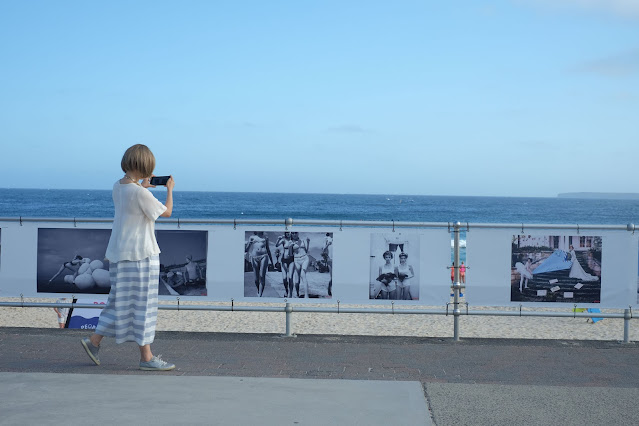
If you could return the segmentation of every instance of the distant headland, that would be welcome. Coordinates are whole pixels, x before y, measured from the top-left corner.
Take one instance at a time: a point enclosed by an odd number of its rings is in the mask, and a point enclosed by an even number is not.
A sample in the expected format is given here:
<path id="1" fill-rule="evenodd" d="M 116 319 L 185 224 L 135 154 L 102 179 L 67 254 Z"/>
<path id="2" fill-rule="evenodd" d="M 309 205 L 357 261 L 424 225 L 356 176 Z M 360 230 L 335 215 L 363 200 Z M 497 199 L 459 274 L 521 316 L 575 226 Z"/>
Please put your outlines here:
<path id="1" fill-rule="evenodd" d="M 639 200 L 639 193 L 617 193 L 595 192 L 576 192 L 574 193 L 561 193 L 556 196 L 559 198 L 568 198 L 591 199 L 605 199 L 628 200 Z"/>

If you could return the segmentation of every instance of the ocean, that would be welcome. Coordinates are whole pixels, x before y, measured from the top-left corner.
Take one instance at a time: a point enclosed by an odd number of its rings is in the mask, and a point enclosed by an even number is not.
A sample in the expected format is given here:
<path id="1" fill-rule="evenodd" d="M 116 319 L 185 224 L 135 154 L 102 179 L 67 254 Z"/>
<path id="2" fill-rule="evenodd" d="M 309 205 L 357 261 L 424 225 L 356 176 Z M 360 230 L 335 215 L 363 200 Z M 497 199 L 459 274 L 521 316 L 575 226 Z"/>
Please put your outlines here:
<path id="1" fill-rule="evenodd" d="M 624 225 L 630 223 L 639 224 L 639 200 L 494 197 L 391 195 L 323 194 L 216 192 L 201 192 L 175 191 L 174 196 L 173 218 L 276 219 L 362 220 L 425 222 L 556 224 L 589 224 Z M 110 190 L 4 189 L 0 189 L 0 217 L 35 217 L 108 218 L 113 216 L 113 207 Z M 164 202 L 164 190 L 156 189 L 153 193 Z"/>

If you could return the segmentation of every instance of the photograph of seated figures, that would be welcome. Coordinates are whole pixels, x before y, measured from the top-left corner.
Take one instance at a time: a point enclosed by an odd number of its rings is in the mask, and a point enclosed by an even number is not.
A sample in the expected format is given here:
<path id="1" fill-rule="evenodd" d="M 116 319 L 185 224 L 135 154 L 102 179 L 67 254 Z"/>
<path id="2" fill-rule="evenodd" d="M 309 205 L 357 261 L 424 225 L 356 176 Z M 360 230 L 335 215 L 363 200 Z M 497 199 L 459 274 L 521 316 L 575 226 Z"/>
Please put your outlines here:
<path id="1" fill-rule="evenodd" d="M 158 243 L 161 249 L 160 258 L 160 276 L 158 290 L 158 295 L 185 296 L 207 296 L 206 274 L 207 266 L 208 232 L 204 231 L 184 230 L 157 230 L 156 235 Z"/>
<path id="2" fill-rule="evenodd" d="M 600 303 L 601 293 L 601 274 L 602 238 L 598 236 L 568 235 L 557 236 L 553 235 L 542 236 L 520 235 L 512 235 L 511 274 L 511 302 L 553 302 L 576 303 Z"/>
<path id="3" fill-rule="evenodd" d="M 420 258 L 419 235 L 400 232 L 380 234 L 371 234 L 370 255 L 370 270 L 369 299 L 386 299 L 391 300 L 414 301 L 419 300 L 419 270 Z"/>
<path id="4" fill-rule="evenodd" d="M 296 298 L 332 298 L 332 266 L 333 232 L 283 232 L 247 231 L 245 235 L 244 274 L 244 297 Z"/>

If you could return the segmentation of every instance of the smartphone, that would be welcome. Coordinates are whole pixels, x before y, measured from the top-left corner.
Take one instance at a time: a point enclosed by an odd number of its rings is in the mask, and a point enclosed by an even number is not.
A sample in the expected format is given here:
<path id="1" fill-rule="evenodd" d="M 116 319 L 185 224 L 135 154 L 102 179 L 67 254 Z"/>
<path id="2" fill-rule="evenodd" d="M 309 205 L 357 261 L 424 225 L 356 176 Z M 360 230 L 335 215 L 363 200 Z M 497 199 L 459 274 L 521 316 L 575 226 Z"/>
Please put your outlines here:
<path id="1" fill-rule="evenodd" d="M 170 177 L 171 176 L 155 176 L 151 178 L 150 183 L 151 185 L 155 186 L 162 185 L 166 185 Z"/>

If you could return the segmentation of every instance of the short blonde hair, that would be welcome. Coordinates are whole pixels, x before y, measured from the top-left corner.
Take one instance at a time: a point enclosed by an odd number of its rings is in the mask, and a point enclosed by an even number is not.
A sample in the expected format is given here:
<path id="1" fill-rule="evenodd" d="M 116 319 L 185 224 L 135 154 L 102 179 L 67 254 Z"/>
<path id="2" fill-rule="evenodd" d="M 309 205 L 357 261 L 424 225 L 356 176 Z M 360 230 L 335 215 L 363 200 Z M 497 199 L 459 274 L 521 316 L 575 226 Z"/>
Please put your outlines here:
<path id="1" fill-rule="evenodd" d="M 137 144 L 128 148 L 124 154 L 121 161 L 121 167 L 124 172 L 135 172 L 139 173 L 144 177 L 150 177 L 153 173 L 155 166 L 155 158 L 152 152 L 146 145 L 141 144 Z"/>

